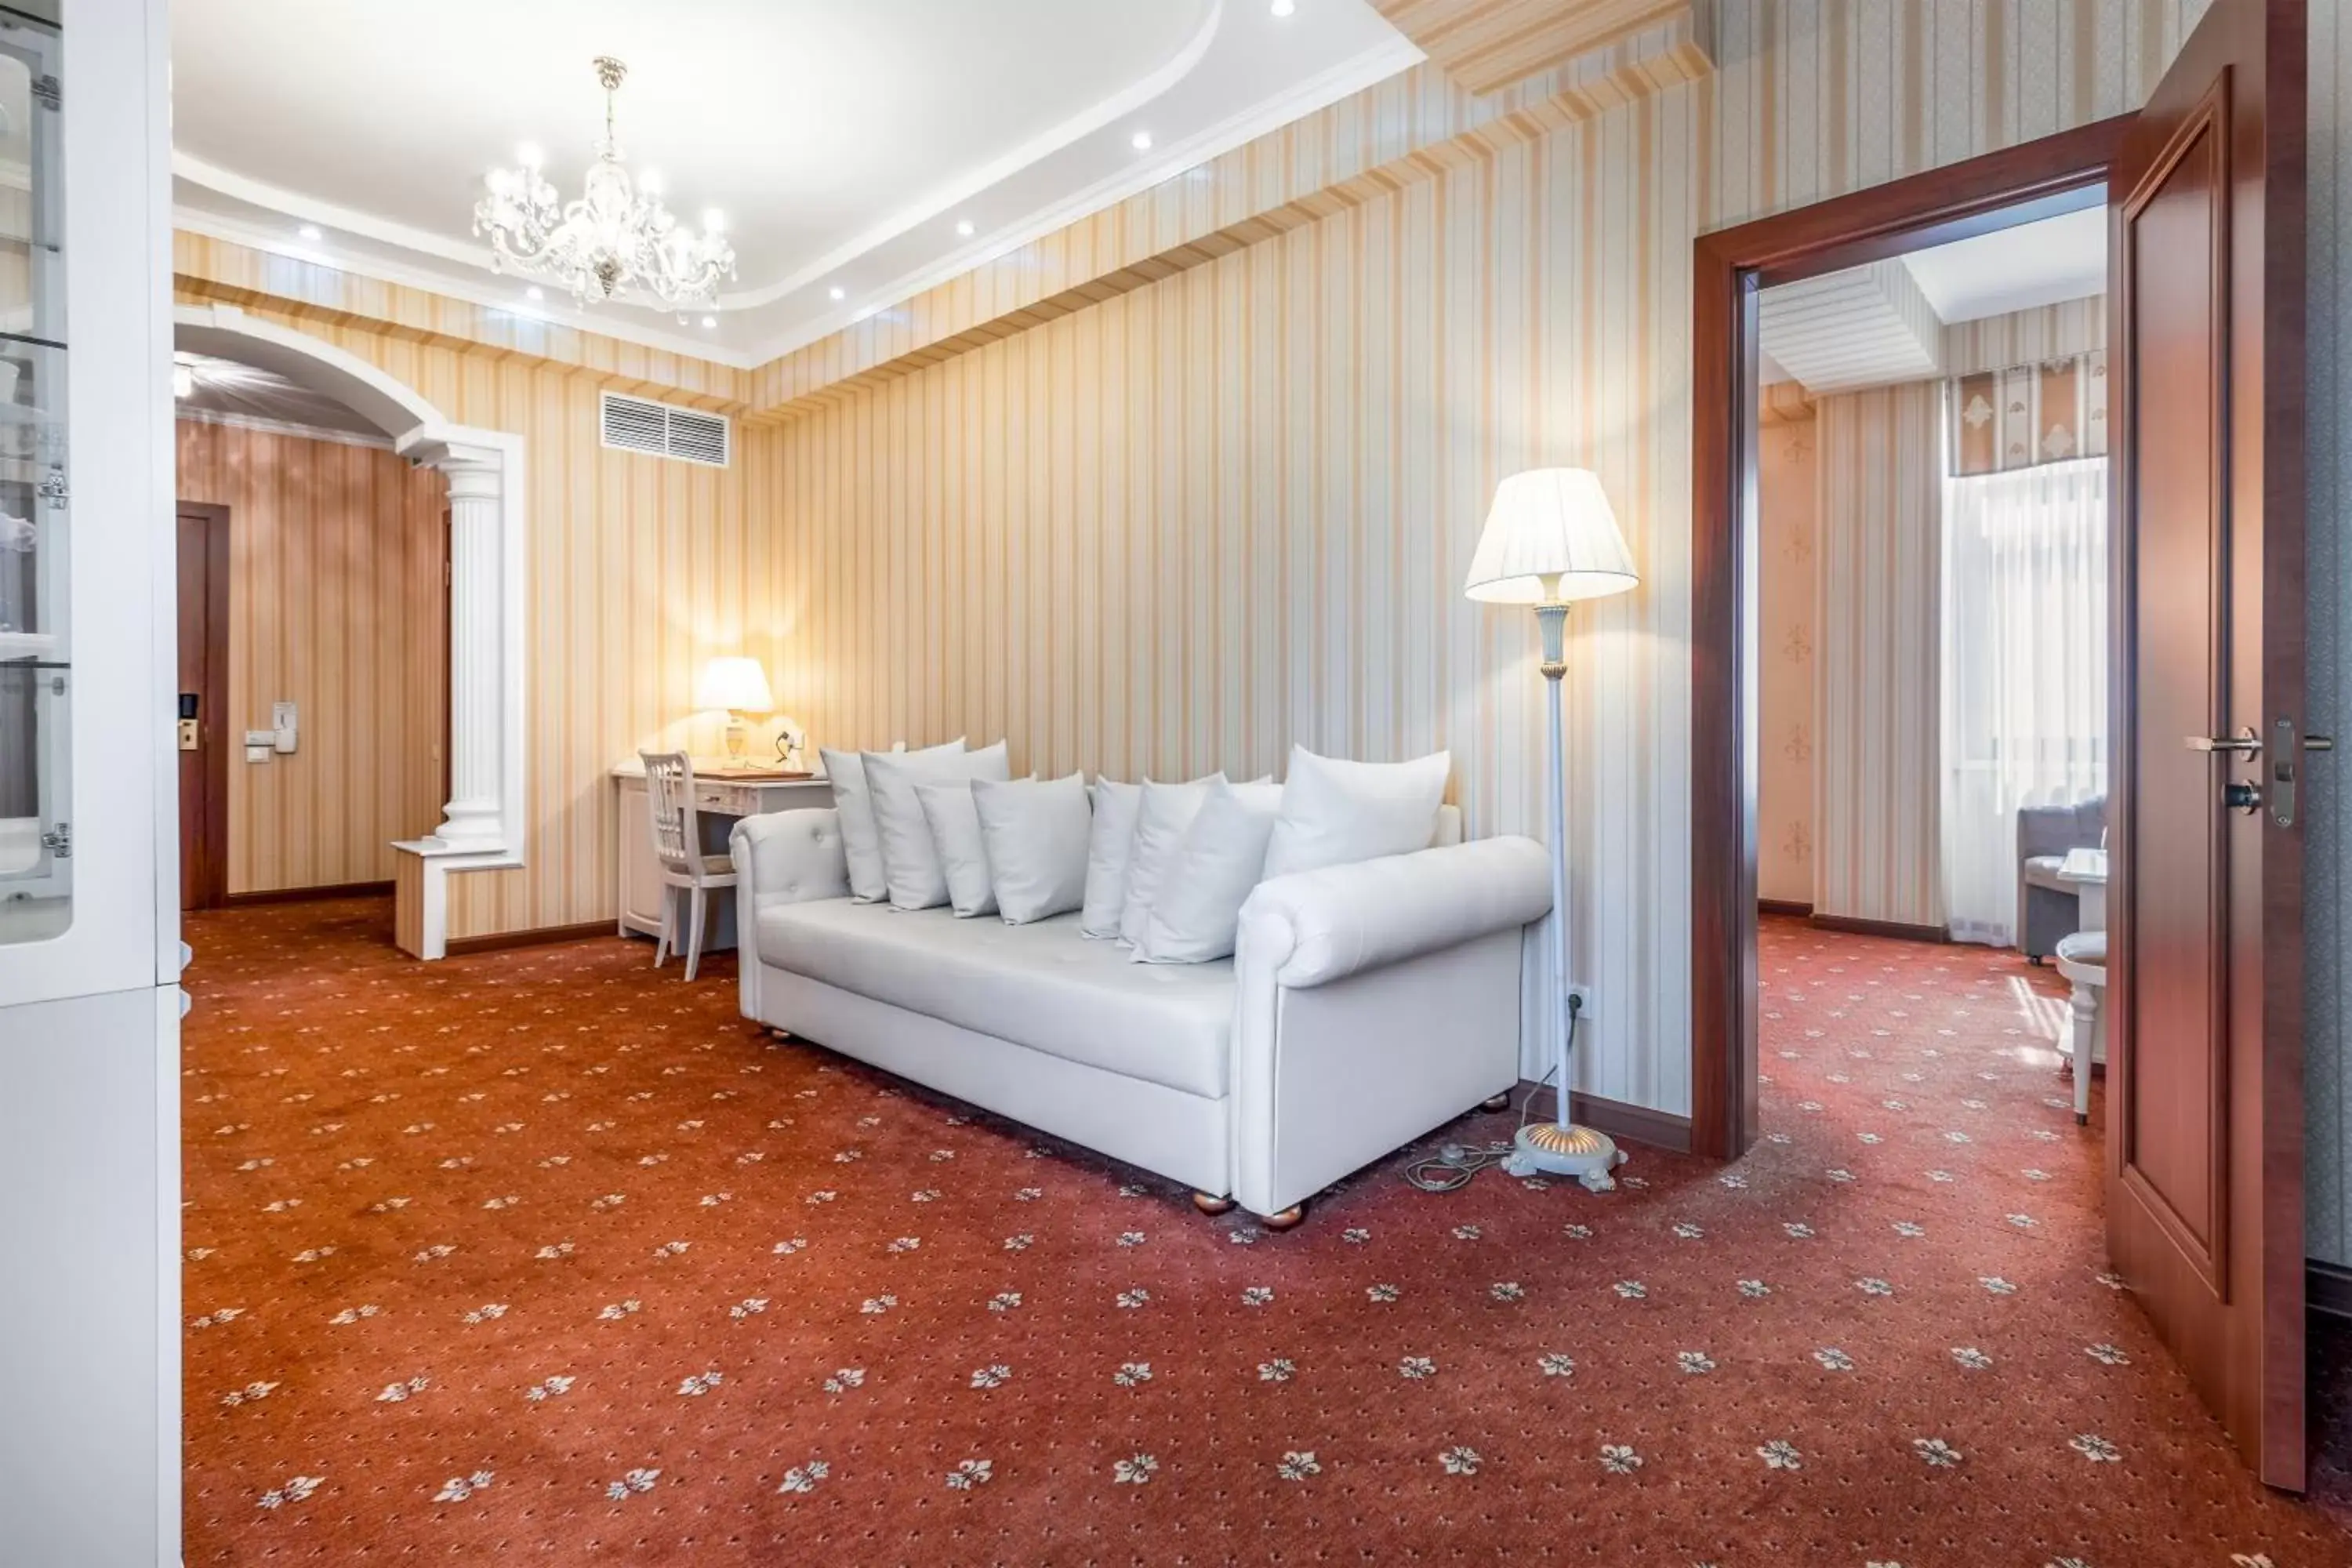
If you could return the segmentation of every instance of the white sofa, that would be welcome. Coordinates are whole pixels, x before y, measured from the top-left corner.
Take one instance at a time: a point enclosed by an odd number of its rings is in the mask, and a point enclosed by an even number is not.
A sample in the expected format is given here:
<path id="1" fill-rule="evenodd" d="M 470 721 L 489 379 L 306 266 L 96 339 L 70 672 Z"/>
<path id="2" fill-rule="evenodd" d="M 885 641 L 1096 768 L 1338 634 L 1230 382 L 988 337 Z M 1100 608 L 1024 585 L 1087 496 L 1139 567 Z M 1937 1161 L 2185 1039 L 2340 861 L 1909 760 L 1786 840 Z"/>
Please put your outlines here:
<path id="1" fill-rule="evenodd" d="M 1024 925 L 852 902 L 836 811 L 814 809 L 742 818 L 730 837 L 741 938 L 740 1005 L 743 1016 L 1192 1187 L 1207 1213 L 1240 1205 L 1277 1225 L 1295 1224 L 1310 1194 L 1517 1083 L 1527 929 L 1550 910 L 1549 862 L 1540 846 L 1522 837 L 1459 843 L 1459 816 L 1447 807 L 1434 847 L 1263 882 L 1244 907 L 1235 957 L 1198 966 L 1139 963 L 1119 945 L 1081 937 L 1075 913 Z"/>

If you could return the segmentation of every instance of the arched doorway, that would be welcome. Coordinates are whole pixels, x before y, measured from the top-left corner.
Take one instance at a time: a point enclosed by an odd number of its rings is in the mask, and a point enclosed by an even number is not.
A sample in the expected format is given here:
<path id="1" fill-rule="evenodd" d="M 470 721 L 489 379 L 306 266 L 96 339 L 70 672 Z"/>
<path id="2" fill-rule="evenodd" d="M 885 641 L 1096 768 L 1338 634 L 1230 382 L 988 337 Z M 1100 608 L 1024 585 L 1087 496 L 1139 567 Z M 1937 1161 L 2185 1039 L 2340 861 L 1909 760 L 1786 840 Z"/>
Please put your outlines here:
<path id="1" fill-rule="evenodd" d="M 516 867 L 522 863 L 524 647 L 524 448 L 518 435 L 453 425 L 420 395 L 369 363 L 296 329 L 253 318 L 230 305 L 181 306 L 174 312 L 174 348 L 236 361 L 274 373 L 340 403 L 390 437 L 396 453 L 446 475 L 449 512 L 449 793 L 437 826 L 426 837 L 397 843 L 396 930 L 401 946 L 422 959 L 438 959 L 446 953 L 446 879 L 453 872 Z"/>

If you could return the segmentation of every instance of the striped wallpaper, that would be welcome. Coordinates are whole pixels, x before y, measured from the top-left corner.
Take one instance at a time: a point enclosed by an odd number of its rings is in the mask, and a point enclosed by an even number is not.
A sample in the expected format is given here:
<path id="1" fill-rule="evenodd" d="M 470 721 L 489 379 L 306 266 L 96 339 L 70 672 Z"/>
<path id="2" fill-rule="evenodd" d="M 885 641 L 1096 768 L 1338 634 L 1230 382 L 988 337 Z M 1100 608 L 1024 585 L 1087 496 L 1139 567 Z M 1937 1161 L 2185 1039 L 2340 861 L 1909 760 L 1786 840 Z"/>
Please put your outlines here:
<path id="1" fill-rule="evenodd" d="M 255 765 L 230 745 L 227 889 L 231 894 L 392 879 L 391 840 L 427 833 L 441 815 L 445 734 L 444 479 L 436 471 L 415 468 L 384 447 L 184 420 L 176 425 L 178 500 L 228 507 L 230 541 L 228 712 L 223 732 L 232 743 L 247 729 L 269 729 L 274 701 L 298 702 L 299 750 Z"/>
<path id="2" fill-rule="evenodd" d="M 1815 577 L 1818 627 L 1814 662 L 1813 893 L 1815 914 L 1940 929 L 1945 922 L 1940 841 L 1942 385 L 1927 380 L 1817 399 L 1819 539 Z"/>

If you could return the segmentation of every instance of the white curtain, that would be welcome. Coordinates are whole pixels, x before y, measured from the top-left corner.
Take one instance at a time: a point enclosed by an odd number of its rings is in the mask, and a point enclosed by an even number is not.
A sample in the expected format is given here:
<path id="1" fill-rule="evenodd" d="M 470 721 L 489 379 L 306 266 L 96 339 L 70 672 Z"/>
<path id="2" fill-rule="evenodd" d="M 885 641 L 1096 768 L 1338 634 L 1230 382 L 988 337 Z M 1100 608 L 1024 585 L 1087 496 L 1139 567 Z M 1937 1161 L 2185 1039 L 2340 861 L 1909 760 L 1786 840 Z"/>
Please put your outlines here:
<path id="1" fill-rule="evenodd" d="M 1950 929 L 1957 940 L 2011 946 L 2017 941 L 2017 813 L 2021 806 L 2071 804 L 2105 792 L 2107 774 L 2107 504 L 2105 460 L 2095 458 L 1948 480 L 1945 495 L 1942 840 Z"/>

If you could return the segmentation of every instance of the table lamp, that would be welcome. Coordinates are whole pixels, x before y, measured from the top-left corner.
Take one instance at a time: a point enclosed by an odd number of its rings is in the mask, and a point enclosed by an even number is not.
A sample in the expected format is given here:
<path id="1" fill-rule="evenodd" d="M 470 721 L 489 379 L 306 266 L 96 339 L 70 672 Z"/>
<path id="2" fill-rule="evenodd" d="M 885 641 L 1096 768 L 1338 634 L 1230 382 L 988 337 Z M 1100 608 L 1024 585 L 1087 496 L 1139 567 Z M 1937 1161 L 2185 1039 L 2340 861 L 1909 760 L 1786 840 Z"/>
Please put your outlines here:
<path id="1" fill-rule="evenodd" d="M 1555 1010 L 1557 1120 L 1521 1126 L 1504 1169 L 1521 1177 L 1543 1172 L 1574 1176 L 1593 1192 L 1613 1188 L 1612 1169 L 1626 1159 L 1606 1134 L 1571 1122 L 1570 1044 L 1573 1021 L 1570 984 L 1563 752 L 1560 683 L 1565 674 L 1564 629 L 1570 602 L 1630 591 L 1640 581 L 1599 477 L 1585 468 L 1535 469 L 1507 478 L 1498 487 L 1465 583 L 1465 595 L 1475 601 L 1533 605 L 1541 637 L 1541 674 L 1549 683 L 1549 810 L 1553 903 L 1559 927 L 1553 1005 Z"/>
<path id="2" fill-rule="evenodd" d="M 739 767 L 744 765 L 747 734 L 744 720 L 751 715 L 766 715 L 774 711 L 775 704 L 764 671 L 759 662 L 750 658 L 733 657 L 712 658 L 704 668 L 696 689 L 695 706 L 705 710 L 725 710 L 730 717 L 724 734 L 730 763 Z"/>

